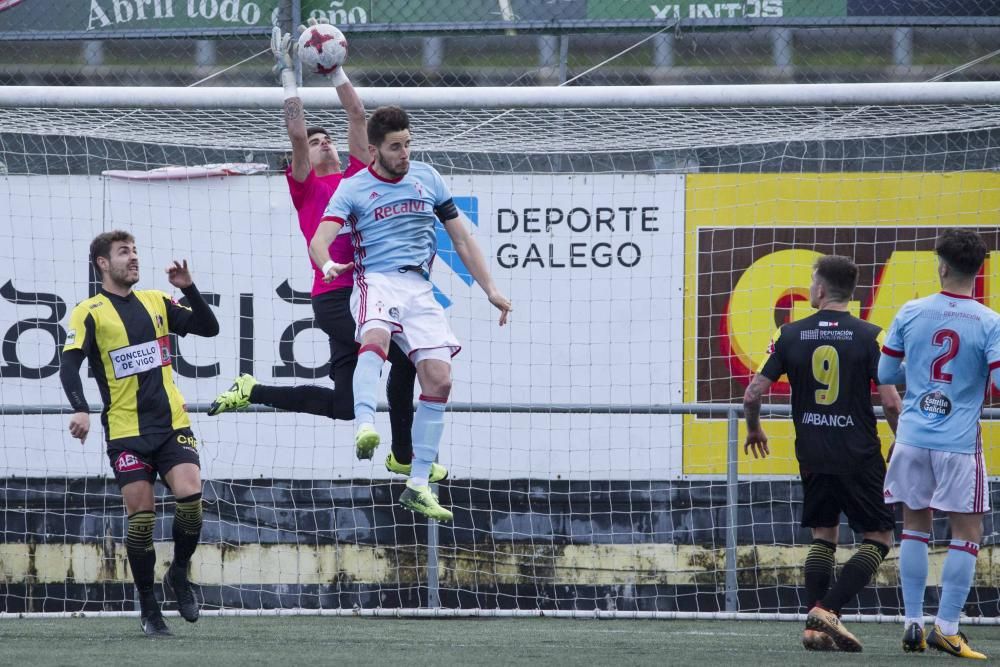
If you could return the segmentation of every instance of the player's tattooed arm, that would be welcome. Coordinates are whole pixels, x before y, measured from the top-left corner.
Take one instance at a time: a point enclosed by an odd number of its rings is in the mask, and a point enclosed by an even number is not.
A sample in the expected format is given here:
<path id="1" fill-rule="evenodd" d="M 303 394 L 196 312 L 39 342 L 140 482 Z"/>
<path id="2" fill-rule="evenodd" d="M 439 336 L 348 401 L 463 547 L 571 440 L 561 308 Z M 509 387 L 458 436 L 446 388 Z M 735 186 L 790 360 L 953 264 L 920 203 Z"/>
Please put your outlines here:
<path id="1" fill-rule="evenodd" d="M 753 378 L 745 392 L 743 401 L 744 407 L 744 411 L 748 429 L 757 431 L 760 427 L 760 412 L 763 394 L 770 388 L 771 381 L 762 375 L 758 373 Z"/>
<path id="2" fill-rule="evenodd" d="M 297 96 L 286 99 L 283 106 L 285 123 L 292 148 L 291 170 L 293 178 L 300 183 L 307 179 L 312 168 L 309 155 L 309 144 L 302 100 Z"/>
<path id="3" fill-rule="evenodd" d="M 762 397 L 770 388 L 772 381 L 758 372 L 753 378 L 745 392 L 743 401 L 744 411 L 747 427 L 747 436 L 744 447 L 745 453 L 752 452 L 755 458 L 764 458 L 769 454 L 769 450 L 767 437 L 761 425 L 760 416 Z"/>
<path id="4" fill-rule="evenodd" d="M 304 121 L 304 111 L 301 99 L 296 97 L 285 100 L 284 105 L 284 116 L 286 124 L 291 130 L 292 124 L 298 121 Z"/>

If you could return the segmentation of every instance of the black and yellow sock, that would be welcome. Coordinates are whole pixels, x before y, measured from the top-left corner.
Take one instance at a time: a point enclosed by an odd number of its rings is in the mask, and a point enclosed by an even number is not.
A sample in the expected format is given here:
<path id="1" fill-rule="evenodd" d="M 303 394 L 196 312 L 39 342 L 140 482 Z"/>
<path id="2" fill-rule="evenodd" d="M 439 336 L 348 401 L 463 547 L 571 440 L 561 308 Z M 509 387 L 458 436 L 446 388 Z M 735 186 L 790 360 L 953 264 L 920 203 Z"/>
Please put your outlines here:
<path id="1" fill-rule="evenodd" d="M 822 607 L 839 614 L 843 606 L 857 595 L 870 581 L 889 552 L 889 547 L 882 543 L 872 540 L 865 539 L 850 560 L 845 564 L 837 582 L 821 601 Z"/>
<path id="2" fill-rule="evenodd" d="M 822 539 L 814 539 L 805 561 L 804 569 L 807 607 L 811 608 L 827 595 L 834 573 L 836 544 Z"/>
<path id="3" fill-rule="evenodd" d="M 126 541 L 126 550 L 134 582 L 141 595 L 153 592 L 154 578 L 154 571 L 156 559 L 153 542 L 153 533 L 155 522 L 155 513 L 151 511 L 142 511 L 132 514 L 128 518 Z"/>
<path id="4" fill-rule="evenodd" d="M 186 567 L 198 544 L 202 527 L 202 494 L 198 493 L 187 497 L 176 499 L 173 529 L 174 548 L 175 550 L 174 563 L 182 567 Z"/>

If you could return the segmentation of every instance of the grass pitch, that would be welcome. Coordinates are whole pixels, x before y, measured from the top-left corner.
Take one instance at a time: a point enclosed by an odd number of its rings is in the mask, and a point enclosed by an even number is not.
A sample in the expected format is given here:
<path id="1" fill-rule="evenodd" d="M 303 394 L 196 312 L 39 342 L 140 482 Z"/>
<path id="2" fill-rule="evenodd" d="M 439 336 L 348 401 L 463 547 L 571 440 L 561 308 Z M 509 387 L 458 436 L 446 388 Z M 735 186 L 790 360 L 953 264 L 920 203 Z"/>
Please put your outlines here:
<path id="1" fill-rule="evenodd" d="M 842 665 L 906 665 L 954 660 L 933 650 L 924 655 L 904 655 L 899 648 L 902 626 L 894 624 L 848 624 L 866 647 L 862 654 L 806 653 L 798 643 L 802 625 L 790 622 L 519 619 L 396 619 L 325 617 L 205 617 L 193 626 L 176 617 L 168 617 L 174 638 L 151 640 L 141 635 L 136 618 L 0 620 L 0 645 L 5 665 L 123 665 L 130 664 L 225 667 L 323 665 L 493 665 L 522 664 L 590 666 L 613 665 L 698 665 L 702 667 L 829 664 Z M 1000 656 L 1000 627 L 965 626 L 973 646 L 991 656 Z"/>

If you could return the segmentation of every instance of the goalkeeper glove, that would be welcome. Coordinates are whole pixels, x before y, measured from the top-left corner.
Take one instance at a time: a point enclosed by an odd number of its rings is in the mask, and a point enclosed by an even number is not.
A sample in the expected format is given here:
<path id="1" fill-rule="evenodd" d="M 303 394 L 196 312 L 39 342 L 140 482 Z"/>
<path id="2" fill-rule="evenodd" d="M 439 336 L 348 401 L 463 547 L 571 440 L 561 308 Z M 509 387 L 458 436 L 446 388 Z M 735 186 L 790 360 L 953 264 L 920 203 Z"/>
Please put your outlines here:
<path id="1" fill-rule="evenodd" d="M 286 99 L 298 96 L 295 69 L 295 60 L 297 56 L 298 42 L 288 33 L 283 34 L 278 26 L 272 29 L 271 44 L 271 50 L 275 60 L 274 71 L 278 74 L 284 90 Z"/>

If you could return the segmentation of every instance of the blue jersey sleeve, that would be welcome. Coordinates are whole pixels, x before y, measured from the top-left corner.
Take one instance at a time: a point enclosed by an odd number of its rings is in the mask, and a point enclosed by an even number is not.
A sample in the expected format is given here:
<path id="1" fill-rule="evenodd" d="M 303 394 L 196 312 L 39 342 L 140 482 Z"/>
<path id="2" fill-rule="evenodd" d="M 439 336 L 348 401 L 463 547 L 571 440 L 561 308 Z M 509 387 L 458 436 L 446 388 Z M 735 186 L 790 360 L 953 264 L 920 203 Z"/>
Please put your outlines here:
<path id="1" fill-rule="evenodd" d="M 347 182 L 345 179 L 340 185 L 334 193 L 327 205 L 323 216 L 323 220 L 334 220 L 344 224 L 354 212 L 354 206 L 352 194 L 353 188 L 347 187 Z"/>
<path id="2" fill-rule="evenodd" d="M 433 181 L 434 195 L 434 206 L 437 207 L 453 199 L 449 189 L 441 176 L 436 169 L 430 168 Z"/>
<path id="3" fill-rule="evenodd" d="M 882 354 L 901 359 L 905 356 L 904 332 L 907 308 L 905 304 L 893 320 L 885 337 L 882 347 Z"/>
<path id="4" fill-rule="evenodd" d="M 994 325 L 988 337 L 986 351 L 986 358 L 993 384 L 998 389 L 1000 389 L 1000 318 L 994 319 Z"/>

